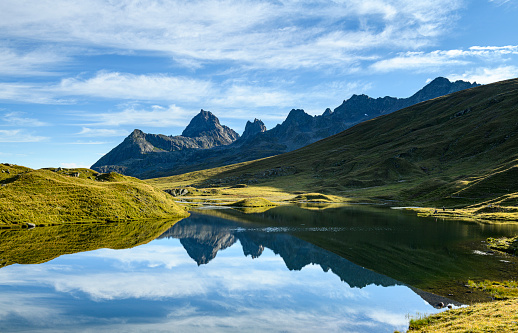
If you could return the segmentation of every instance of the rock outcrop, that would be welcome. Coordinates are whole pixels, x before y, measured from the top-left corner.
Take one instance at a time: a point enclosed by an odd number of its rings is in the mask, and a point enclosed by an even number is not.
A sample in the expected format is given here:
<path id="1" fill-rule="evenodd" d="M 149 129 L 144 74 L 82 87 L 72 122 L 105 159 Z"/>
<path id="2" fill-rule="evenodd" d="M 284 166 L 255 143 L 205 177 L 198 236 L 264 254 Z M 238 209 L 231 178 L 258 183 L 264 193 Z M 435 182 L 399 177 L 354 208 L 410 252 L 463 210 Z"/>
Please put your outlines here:
<path id="1" fill-rule="evenodd" d="M 225 125 L 221 125 L 218 118 L 209 111 L 202 110 L 196 115 L 182 133 L 181 136 L 196 139 L 200 139 L 204 138 L 212 144 L 212 146 L 227 145 L 239 138 L 239 134 Z"/>
<path id="2" fill-rule="evenodd" d="M 241 141 L 245 141 L 256 136 L 257 134 L 262 133 L 267 131 L 266 127 L 262 121 L 256 118 L 253 122 L 247 121 L 244 132 L 240 138 Z"/>

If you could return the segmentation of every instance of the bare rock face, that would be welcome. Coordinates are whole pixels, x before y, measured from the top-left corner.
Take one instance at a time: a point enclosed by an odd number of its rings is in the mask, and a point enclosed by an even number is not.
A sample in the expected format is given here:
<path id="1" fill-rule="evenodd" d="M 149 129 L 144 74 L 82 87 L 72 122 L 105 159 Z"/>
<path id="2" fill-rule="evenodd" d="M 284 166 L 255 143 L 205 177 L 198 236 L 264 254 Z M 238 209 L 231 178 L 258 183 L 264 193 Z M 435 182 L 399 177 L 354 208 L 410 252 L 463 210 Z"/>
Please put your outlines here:
<path id="1" fill-rule="evenodd" d="M 241 142 L 252 138 L 256 136 L 257 134 L 262 133 L 267 131 L 266 127 L 262 121 L 256 118 L 255 117 L 254 122 L 247 121 L 243 134 L 240 138 Z"/>
<path id="2" fill-rule="evenodd" d="M 202 109 L 199 114 L 194 117 L 182 133 L 182 137 L 197 138 L 206 137 L 211 138 L 220 145 L 229 144 L 239 138 L 239 135 L 233 130 L 226 126 L 220 124 L 219 119 L 209 111 L 206 111 Z"/>

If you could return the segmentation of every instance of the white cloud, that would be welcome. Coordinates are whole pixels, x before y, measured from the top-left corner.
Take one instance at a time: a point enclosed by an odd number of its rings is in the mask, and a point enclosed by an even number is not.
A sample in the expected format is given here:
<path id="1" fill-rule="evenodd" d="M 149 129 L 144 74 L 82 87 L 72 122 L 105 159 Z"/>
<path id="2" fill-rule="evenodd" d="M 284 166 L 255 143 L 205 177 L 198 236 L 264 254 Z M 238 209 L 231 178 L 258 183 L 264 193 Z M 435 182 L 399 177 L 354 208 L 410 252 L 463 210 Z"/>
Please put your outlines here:
<path id="1" fill-rule="evenodd" d="M 453 54 L 442 51 L 435 51 L 430 53 L 418 52 L 408 52 L 396 57 L 379 61 L 370 66 L 371 69 L 378 72 L 388 72 L 398 70 L 415 70 L 419 71 L 428 70 L 431 68 L 439 68 L 450 65 L 465 65 L 469 63 L 464 60 L 458 60 Z"/>
<path id="2" fill-rule="evenodd" d="M 98 141 L 91 141 L 85 142 L 78 141 L 74 142 L 65 143 L 63 144 L 70 145 L 98 145 L 111 144 L 110 142 Z"/>
<path id="3" fill-rule="evenodd" d="M 20 112 L 10 112 L 5 114 L 2 118 L 5 123 L 5 125 L 14 126 L 20 126 L 35 127 L 44 126 L 48 125 L 48 124 L 37 119 L 31 118 L 23 117 L 24 113 Z"/>
<path id="4" fill-rule="evenodd" d="M 462 1 L 371 0 L 335 1 L 314 1 L 296 2 L 287 0 L 274 2 L 246 0 L 242 1 L 230 0 L 185 2 L 181 1 L 141 1 L 109 2 L 97 0 L 87 2 L 79 1 L 52 0 L 26 1 L 22 6 L 18 1 L 6 0 L 0 4 L 0 27 L 4 36 L 14 38 L 26 38 L 46 42 L 112 49 L 162 52 L 170 55 L 188 66 L 215 61 L 234 61 L 254 67 L 282 68 L 321 67 L 330 64 L 338 65 L 356 57 L 358 50 L 381 47 L 399 47 L 403 45 L 410 49 L 432 43 L 434 39 L 449 30 L 456 11 L 462 5 Z"/>
<path id="5" fill-rule="evenodd" d="M 106 113 L 100 113 L 94 114 L 90 113 L 79 116 L 89 120 L 96 119 L 87 126 L 112 126 L 133 125 L 159 127 L 181 126 L 185 126 L 189 119 L 194 116 L 194 112 L 185 110 L 175 105 L 171 105 L 166 107 L 156 105 L 146 108 L 139 105 L 132 105 L 130 104 L 125 106 L 122 111 Z M 120 131 L 116 130 L 96 130 L 86 126 L 87 130 L 82 130 L 83 134 L 94 133 L 99 134 L 103 132 L 116 134 Z"/>
<path id="6" fill-rule="evenodd" d="M 66 168 L 90 168 L 90 166 L 83 163 L 77 164 L 79 163 L 70 163 L 62 162 L 64 163 L 60 163 L 61 167 Z"/>
<path id="7" fill-rule="evenodd" d="M 12 130 L 0 130 L 0 142 L 7 143 L 18 143 L 35 142 L 39 142 L 47 140 L 49 138 L 40 136 L 35 136 L 21 129 L 16 129 Z"/>
<path id="8" fill-rule="evenodd" d="M 121 136 L 125 136 L 129 135 L 129 132 L 125 130 L 111 129 L 97 129 L 85 127 L 82 127 L 82 130 L 76 134 L 80 136 L 91 137 L 100 137 Z"/>
<path id="9" fill-rule="evenodd" d="M 474 61 L 478 60 L 491 61 L 502 61 L 502 57 L 510 55 L 518 55 L 518 46 L 512 45 L 500 47 L 498 46 L 473 46 L 466 50 L 457 49 L 447 50 L 437 50 L 430 52 L 408 52 L 402 53 L 395 57 L 378 61 L 370 66 L 371 69 L 378 72 L 388 72 L 398 70 L 403 70 L 426 71 L 432 69 L 438 69 L 450 66 L 462 66 L 470 64 Z"/>
<path id="10" fill-rule="evenodd" d="M 39 84 L 23 83 L 0 83 L 0 100 L 20 101 L 25 103 L 46 104 L 71 104 L 75 102 L 70 99 L 62 99 L 57 97 L 54 91 L 47 86 Z"/>
<path id="11" fill-rule="evenodd" d="M 472 69 L 465 72 L 461 74 L 452 74 L 447 76 L 451 80 L 466 80 L 472 82 L 476 81 L 478 83 L 487 84 L 500 81 L 509 79 L 518 78 L 518 66 L 503 66 L 499 67 L 491 68 L 485 67 Z"/>
<path id="12" fill-rule="evenodd" d="M 210 81 L 205 81 L 189 78 L 155 74 L 151 75 L 136 75 L 127 73 L 109 72 L 99 72 L 93 77 L 88 79 L 72 78 L 63 79 L 59 85 L 51 88 L 55 93 L 68 96 L 77 96 L 82 95 L 109 98 L 140 100 L 165 100 L 188 101 L 195 101 L 212 94 L 214 90 Z"/>
<path id="13" fill-rule="evenodd" d="M 44 75 L 57 75 L 49 71 L 50 68 L 54 68 L 58 65 L 62 66 L 64 62 L 71 61 L 68 57 L 63 54 L 63 50 L 57 51 L 49 49 L 38 49 L 25 52 L 11 48 L 0 46 L 0 74 L 13 76 Z"/>
<path id="14" fill-rule="evenodd" d="M 108 72 L 103 71 L 90 78 L 85 79 L 79 78 L 64 78 L 59 84 L 13 83 L 0 83 L 0 99 L 28 102 L 42 104 L 69 104 L 77 102 L 72 98 L 83 97 L 92 97 L 112 99 L 143 100 L 151 101 L 161 100 L 181 102 L 187 102 L 198 101 L 213 95 L 217 92 L 210 81 L 156 74 L 146 75 L 136 75 L 128 73 Z"/>
<path id="15" fill-rule="evenodd" d="M 507 4 L 512 4 L 516 2 L 515 0 L 490 0 L 488 1 L 494 3 L 498 6 L 504 5 Z"/>

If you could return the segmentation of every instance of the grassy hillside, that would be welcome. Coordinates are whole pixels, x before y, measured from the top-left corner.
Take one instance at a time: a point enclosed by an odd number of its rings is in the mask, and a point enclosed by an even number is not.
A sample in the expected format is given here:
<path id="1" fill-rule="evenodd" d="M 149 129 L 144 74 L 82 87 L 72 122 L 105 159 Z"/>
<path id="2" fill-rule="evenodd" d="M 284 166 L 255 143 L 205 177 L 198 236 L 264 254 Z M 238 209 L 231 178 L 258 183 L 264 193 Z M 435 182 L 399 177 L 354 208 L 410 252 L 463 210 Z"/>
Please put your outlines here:
<path id="1" fill-rule="evenodd" d="M 516 314 L 518 310 L 518 299 L 510 299 L 510 300 L 488 303 L 484 303 L 476 304 L 471 306 L 447 311 L 424 318 L 411 320 L 408 332 L 448 332 L 453 333 L 476 332 L 496 332 L 500 333 L 509 332 L 516 332 L 518 329 L 518 323 Z"/>
<path id="2" fill-rule="evenodd" d="M 113 173 L 107 174 L 101 174 L 88 169 L 46 169 L 34 170 L 20 166 L 4 164 L 0 164 L 0 226 L 24 226 L 28 223 L 39 225 L 59 224 L 70 222 L 79 222 L 158 218 L 168 218 L 186 216 L 187 212 L 173 201 L 173 197 L 156 188 L 137 179 Z"/>
<path id="3" fill-rule="evenodd" d="M 487 213 L 488 208 L 494 216 L 508 213 L 514 216 L 518 209 L 518 78 L 470 89 L 434 99 L 363 123 L 338 134 L 292 152 L 260 160 L 148 181 L 161 187 L 173 186 L 222 187 L 243 183 L 257 187 L 271 187 L 293 194 L 300 192 L 316 192 L 351 197 L 452 208 L 457 207 L 470 207 L 471 212 Z"/>

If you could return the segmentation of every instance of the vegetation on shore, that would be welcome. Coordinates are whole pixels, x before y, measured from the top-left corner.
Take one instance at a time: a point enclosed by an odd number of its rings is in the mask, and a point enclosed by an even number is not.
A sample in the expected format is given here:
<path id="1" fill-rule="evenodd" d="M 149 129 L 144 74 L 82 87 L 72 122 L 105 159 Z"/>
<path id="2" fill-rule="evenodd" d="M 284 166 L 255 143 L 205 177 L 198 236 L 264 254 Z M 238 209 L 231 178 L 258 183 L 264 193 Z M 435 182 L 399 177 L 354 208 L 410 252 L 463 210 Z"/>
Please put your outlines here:
<path id="1" fill-rule="evenodd" d="M 494 301 L 473 304 L 468 307 L 452 310 L 433 315 L 410 319 L 408 332 L 513 332 L 518 331 L 518 282 L 513 280 L 501 281 L 495 281 L 485 280 L 477 282 L 469 279 L 466 286 L 472 290 L 481 292 L 491 295 Z"/>
<path id="2" fill-rule="evenodd" d="M 503 301 L 476 304 L 466 307 L 446 311 L 430 316 L 415 319 L 411 319 L 408 332 L 451 332 L 455 333 L 474 332 L 492 332 L 496 333 L 507 332 L 514 332 L 518 331 L 518 299 L 514 298 Z"/>
<path id="3" fill-rule="evenodd" d="M 473 289 L 481 290 L 491 295 L 495 299 L 499 300 L 503 300 L 511 298 L 518 298 L 518 282 L 514 281 L 501 281 L 503 282 L 486 280 L 478 282 L 473 281 L 469 279 L 467 286 Z"/>
<path id="4" fill-rule="evenodd" d="M 173 197 L 158 189 L 138 179 L 114 173 L 102 174 L 89 169 L 43 169 L 35 170 L 21 166 L 6 164 L 0 164 L 0 227 L 15 228 L 19 227 L 51 225 L 66 223 L 81 223 L 97 221 L 115 221 L 145 219 L 184 217 L 189 215 L 185 209 L 176 204 Z"/>
<path id="5" fill-rule="evenodd" d="M 505 237 L 497 238 L 488 238 L 487 240 L 488 246 L 492 249 L 508 253 L 513 255 L 517 255 L 518 253 L 518 236 L 514 237 L 510 237 L 512 238 Z"/>

